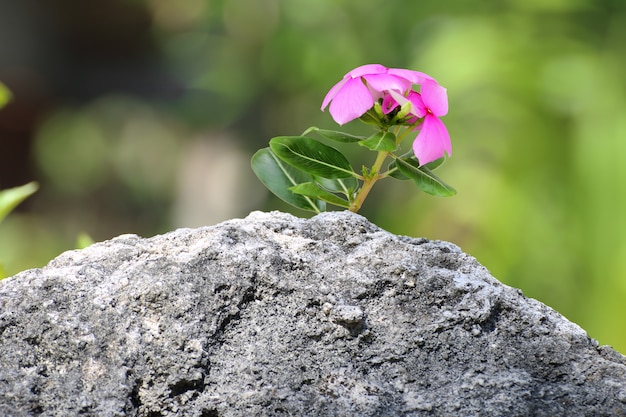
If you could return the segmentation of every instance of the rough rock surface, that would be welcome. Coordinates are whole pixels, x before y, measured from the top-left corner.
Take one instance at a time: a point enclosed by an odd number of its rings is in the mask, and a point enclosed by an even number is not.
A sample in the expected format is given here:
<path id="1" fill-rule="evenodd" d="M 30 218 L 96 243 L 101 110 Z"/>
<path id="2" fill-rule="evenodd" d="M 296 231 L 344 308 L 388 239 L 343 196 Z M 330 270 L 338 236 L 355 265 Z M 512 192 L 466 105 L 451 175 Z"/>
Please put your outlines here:
<path id="1" fill-rule="evenodd" d="M 247 218 L 198 229 L 183 229 L 148 239 L 127 234 L 80 251 L 65 252 L 43 269 L 30 270 L 0 282 L 0 416 L 195 416 L 199 417 L 306 416 L 626 416 L 626 358 L 608 347 L 600 347 L 580 328 L 550 308 L 497 281 L 476 260 L 452 244 L 397 236 L 379 229 L 360 216 L 346 212 L 325 213 L 306 221 L 283 213 L 253 213 Z"/>

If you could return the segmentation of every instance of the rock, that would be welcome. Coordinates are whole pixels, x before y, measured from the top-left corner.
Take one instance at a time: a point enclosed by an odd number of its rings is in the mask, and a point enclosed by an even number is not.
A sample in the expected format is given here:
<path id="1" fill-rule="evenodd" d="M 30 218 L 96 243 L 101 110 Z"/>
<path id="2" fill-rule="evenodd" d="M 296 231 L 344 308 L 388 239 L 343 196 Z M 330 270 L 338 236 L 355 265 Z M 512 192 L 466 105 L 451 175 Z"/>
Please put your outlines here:
<path id="1" fill-rule="evenodd" d="M 347 212 L 324 213 L 306 221 L 283 213 L 253 213 L 245 219 L 197 229 L 182 229 L 148 239 L 127 235 L 60 255 L 44 268 L 26 271 L 0 282 L 0 416 L 194 416 L 199 417 L 306 416 L 626 416 L 626 358 L 608 347 L 600 347 L 580 328 L 550 308 L 497 281 L 477 261 L 452 244 L 398 236 L 383 231 L 360 216 Z"/>

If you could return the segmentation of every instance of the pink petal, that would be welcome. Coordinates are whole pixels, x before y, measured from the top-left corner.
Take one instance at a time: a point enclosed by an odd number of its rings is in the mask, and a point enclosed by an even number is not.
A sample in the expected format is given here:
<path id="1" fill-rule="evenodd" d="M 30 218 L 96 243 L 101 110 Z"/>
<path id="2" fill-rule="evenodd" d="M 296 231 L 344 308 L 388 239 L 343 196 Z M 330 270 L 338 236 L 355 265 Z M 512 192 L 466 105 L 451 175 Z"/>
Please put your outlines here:
<path id="1" fill-rule="evenodd" d="M 361 116 L 371 108 L 374 104 L 374 100 L 368 89 L 363 82 L 361 78 L 355 78 L 353 79 L 348 79 L 336 94 L 332 100 L 329 110 L 333 118 L 338 124 L 342 125 Z"/>
<path id="2" fill-rule="evenodd" d="M 426 164 L 442 157 L 446 152 L 450 157 L 452 152 L 449 134 L 445 126 L 438 117 L 428 113 L 425 118 L 420 131 L 413 144 L 413 149 L 415 154 L 419 161 L 420 166 Z"/>
<path id="3" fill-rule="evenodd" d="M 408 81 L 403 79 L 403 78 L 387 74 L 368 74 L 363 76 L 363 77 L 367 82 L 370 87 L 375 90 L 380 92 L 384 91 L 393 90 L 403 93 L 411 88 L 412 84 Z"/>
<path id="4" fill-rule="evenodd" d="M 387 93 L 400 105 L 402 105 L 408 102 L 409 102 L 408 98 L 396 91 L 392 90 L 391 90 Z"/>
<path id="5" fill-rule="evenodd" d="M 385 97 L 385 92 L 381 92 L 373 89 L 369 84 L 366 84 L 367 87 L 374 100 L 377 101 L 380 99 Z"/>
<path id="6" fill-rule="evenodd" d="M 329 91 L 325 97 L 322 104 L 321 108 L 322 112 L 330 102 L 341 88 L 348 80 L 349 79 L 344 78 L 333 86 Z"/>
<path id="7" fill-rule="evenodd" d="M 448 110 L 448 102 L 446 89 L 435 82 L 431 81 L 425 81 L 421 87 L 421 93 L 422 99 L 427 108 L 436 116 L 443 116 L 447 114 Z"/>
<path id="8" fill-rule="evenodd" d="M 424 104 L 416 101 L 414 104 L 413 100 L 418 100 L 414 96 L 412 100 L 411 100 L 403 95 L 393 90 L 389 90 L 388 94 L 401 106 L 407 103 L 407 102 L 411 102 L 412 105 L 409 113 L 419 118 L 423 117 L 427 113 L 423 106 Z"/>
<path id="9" fill-rule="evenodd" d="M 385 95 L 381 106 L 384 114 L 388 114 L 390 112 L 396 107 L 398 106 L 398 104 L 393 98 L 391 95 Z"/>
<path id="10" fill-rule="evenodd" d="M 420 93 L 414 92 L 416 91 L 411 90 L 407 98 L 412 104 L 412 111 L 411 113 L 420 118 L 425 116 L 429 112 L 426 106 Z"/>
<path id="11" fill-rule="evenodd" d="M 409 81 L 413 84 L 421 84 L 425 81 L 428 80 L 436 82 L 434 78 L 424 73 L 416 71 L 405 69 L 393 68 L 388 69 L 388 74 L 395 75 L 403 78 Z"/>
<path id="12" fill-rule="evenodd" d="M 370 74 L 383 74 L 387 72 L 387 68 L 382 65 L 378 64 L 365 64 L 367 65 L 360 66 L 352 70 L 345 75 L 344 78 L 350 77 L 355 78 Z"/>

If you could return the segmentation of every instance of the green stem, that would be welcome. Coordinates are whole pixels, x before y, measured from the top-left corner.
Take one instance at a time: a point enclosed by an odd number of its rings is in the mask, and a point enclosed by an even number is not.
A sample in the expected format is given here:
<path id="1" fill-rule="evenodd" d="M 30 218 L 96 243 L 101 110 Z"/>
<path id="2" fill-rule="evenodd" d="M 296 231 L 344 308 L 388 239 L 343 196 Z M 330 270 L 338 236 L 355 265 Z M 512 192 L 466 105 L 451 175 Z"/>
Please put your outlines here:
<path id="1" fill-rule="evenodd" d="M 385 160 L 389 156 L 394 156 L 392 153 L 384 151 L 379 151 L 376 159 L 372 167 L 370 172 L 362 177 L 356 176 L 363 181 L 363 186 L 358 191 L 354 199 L 350 204 L 349 210 L 356 213 L 360 208 L 374 185 L 377 181 L 388 176 L 389 172 L 385 172 L 382 176 L 380 173 L 381 168 Z M 396 135 L 396 144 L 399 145 L 413 128 L 418 125 L 420 121 L 417 121 L 416 123 L 405 128 L 405 131 L 401 132 L 401 126 L 396 126 L 394 134 Z"/>
<path id="2" fill-rule="evenodd" d="M 399 145 L 404 139 L 412 130 L 414 128 L 420 123 L 422 119 L 420 119 L 412 125 L 406 127 L 404 131 L 400 134 L 400 128 L 398 125 L 398 129 L 395 133 L 397 138 L 396 140 L 396 144 Z"/>
<path id="3" fill-rule="evenodd" d="M 385 151 L 379 151 L 376 159 L 373 165 L 369 174 L 364 176 L 363 181 L 364 181 L 363 185 L 357 193 L 355 198 L 350 205 L 349 210 L 355 213 L 360 209 L 365 199 L 371 190 L 375 182 L 382 178 L 383 178 L 379 173 L 382 166 L 385 160 L 389 153 Z"/>

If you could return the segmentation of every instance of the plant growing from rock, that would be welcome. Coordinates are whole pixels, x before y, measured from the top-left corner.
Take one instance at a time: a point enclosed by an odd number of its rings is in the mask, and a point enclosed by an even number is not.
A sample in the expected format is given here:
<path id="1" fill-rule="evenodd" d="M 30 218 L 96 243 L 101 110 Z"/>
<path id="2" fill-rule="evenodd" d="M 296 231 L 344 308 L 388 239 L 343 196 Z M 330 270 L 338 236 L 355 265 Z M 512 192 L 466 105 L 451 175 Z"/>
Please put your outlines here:
<path id="1" fill-rule="evenodd" d="M 411 179 L 423 192 L 438 196 L 452 196 L 457 192 L 433 173 L 452 152 L 449 134 L 440 118 L 448 113 L 447 91 L 434 78 L 424 73 L 407 69 L 387 68 L 378 64 L 367 64 L 348 72 L 327 94 L 321 106 L 322 112 L 327 106 L 334 120 L 340 125 L 358 119 L 374 127 L 375 132 L 369 137 L 311 127 L 298 136 L 282 136 L 271 138 L 268 147 L 255 152 L 251 162 L 254 172 L 266 187 L 285 202 L 302 209 L 315 212 L 325 211 L 327 203 L 357 212 L 376 182 L 387 177 L 403 180 Z M 359 173 L 339 150 L 311 137 L 313 133 L 328 140 L 359 145 L 377 153 L 372 166 L 363 166 Z M 417 131 L 410 151 L 403 150 L 404 142 Z"/>

